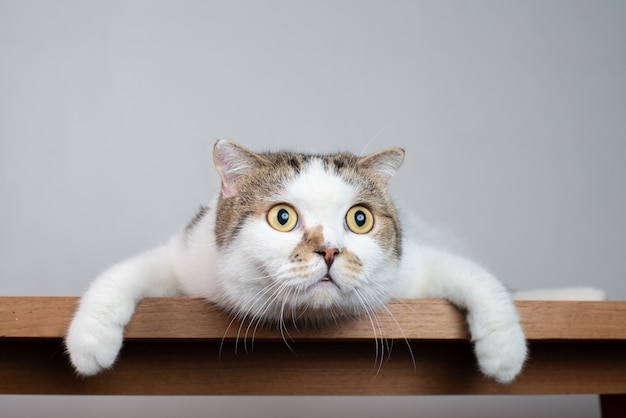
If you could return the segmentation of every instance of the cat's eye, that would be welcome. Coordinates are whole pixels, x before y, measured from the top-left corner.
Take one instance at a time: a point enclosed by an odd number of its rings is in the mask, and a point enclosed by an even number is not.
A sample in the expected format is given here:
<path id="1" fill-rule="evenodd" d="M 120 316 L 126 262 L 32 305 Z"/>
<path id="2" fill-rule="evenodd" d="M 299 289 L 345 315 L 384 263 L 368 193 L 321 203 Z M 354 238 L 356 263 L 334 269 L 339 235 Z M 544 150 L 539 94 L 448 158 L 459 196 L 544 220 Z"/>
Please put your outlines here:
<path id="1" fill-rule="evenodd" d="M 358 205 L 353 207 L 347 212 L 346 217 L 346 225 L 348 229 L 357 234 L 364 234 L 369 233 L 373 229 L 374 225 L 374 217 L 370 210 L 363 206 Z"/>
<path id="2" fill-rule="evenodd" d="M 267 214 L 267 222 L 271 227 L 280 232 L 290 232 L 298 225 L 298 216 L 295 210 L 291 206 L 284 204 L 279 204 L 272 207 Z"/>

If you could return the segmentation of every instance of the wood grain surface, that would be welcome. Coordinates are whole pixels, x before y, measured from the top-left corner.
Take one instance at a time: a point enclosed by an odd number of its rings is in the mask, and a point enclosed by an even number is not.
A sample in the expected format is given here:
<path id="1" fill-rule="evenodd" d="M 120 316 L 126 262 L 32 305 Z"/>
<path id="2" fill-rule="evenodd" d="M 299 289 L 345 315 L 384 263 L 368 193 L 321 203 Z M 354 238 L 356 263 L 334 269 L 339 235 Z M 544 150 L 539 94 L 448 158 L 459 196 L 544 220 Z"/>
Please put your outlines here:
<path id="1" fill-rule="evenodd" d="M 388 308 L 378 312 L 373 325 L 368 317 L 344 321 L 341 325 L 317 329 L 305 329 L 289 326 L 289 335 L 296 340 L 363 340 L 383 336 L 390 339 L 431 340 L 466 340 L 468 336 L 462 314 L 447 301 L 436 299 L 398 300 L 389 304 Z M 213 306 L 199 299 L 181 298 L 153 298 L 142 301 L 126 331 L 125 339 L 184 339 L 217 340 L 250 337 L 253 333 L 256 341 L 271 340 L 282 340 L 282 333 L 276 328 L 255 327 L 232 322 L 228 316 Z M 516 303 L 527 339 L 531 341 L 550 340 L 626 340 L 626 302 L 594 302 L 518 301 Z M 63 338 L 79 299 L 72 297 L 0 297 L 0 338 Z"/>
<path id="2" fill-rule="evenodd" d="M 229 317 L 212 306 L 197 299 L 148 299 L 142 302 L 127 329 L 126 340 L 118 361 L 111 370 L 90 378 L 78 378 L 69 365 L 62 340 L 78 300 L 71 297 L 0 297 L 0 393 L 24 394 L 233 395 L 403 395 L 430 394 L 561 394 L 588 393 L 603 394 L 604 411 L 615 410 L 624 405 L 626 390 L 626 302 L 516 302 L 530 344 L 530 355 L 523 372 L 511 385 L 499 385 L 479 373 L 461 313 L 445 300 L 405 300 L 394 302 L 379 315 L 374 327 L 368 318 L 349 320 L 336 326 L 319 329 L 289 329 L 285 334 L 274 328 L 255 329 L 231 321 Z"/>

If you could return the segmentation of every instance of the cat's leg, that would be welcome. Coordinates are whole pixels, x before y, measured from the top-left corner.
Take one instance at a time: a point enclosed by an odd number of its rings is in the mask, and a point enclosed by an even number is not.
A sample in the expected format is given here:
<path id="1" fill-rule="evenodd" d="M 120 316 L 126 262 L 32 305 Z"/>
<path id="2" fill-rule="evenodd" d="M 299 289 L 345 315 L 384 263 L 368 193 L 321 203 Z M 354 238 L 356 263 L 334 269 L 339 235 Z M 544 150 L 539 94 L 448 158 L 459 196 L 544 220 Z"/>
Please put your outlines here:
<path id="1" fill-rule="evenodd" d="M 159 297 L 174 296 L 178 294 L 177 285 L 168 247 L 163 246 L 123 261 L 104 272 L 95 280 L 80 300 L 79 306 L 69 327 L 65 342 L 72 363 L 78 374 L 87 376 L 95 374 L 111 366 L 114 362 L 122 345 L 124 327 L 129 321 L 139 301 L 146 297 Z"/>
<path id="2" fill-rule="evenodd" d="M 527 346 L 516 309 L 507 290 L 499 281 L 484 269 L 473 262 L 464 258 L 435 249 L 421 248 L 418 254 L 406 254 L 410 258 L 403 263 L 420 263 L 418 270 L 405 265 L 404 271 L 419 271 L 416 284 L 413 288 L 411 297 L 444 298 L 466 311 L 466 318 L 477 358 L 481 371 L 501 383 L 507 383 L 513 380 L 522 369 L 527 353 Z"/>

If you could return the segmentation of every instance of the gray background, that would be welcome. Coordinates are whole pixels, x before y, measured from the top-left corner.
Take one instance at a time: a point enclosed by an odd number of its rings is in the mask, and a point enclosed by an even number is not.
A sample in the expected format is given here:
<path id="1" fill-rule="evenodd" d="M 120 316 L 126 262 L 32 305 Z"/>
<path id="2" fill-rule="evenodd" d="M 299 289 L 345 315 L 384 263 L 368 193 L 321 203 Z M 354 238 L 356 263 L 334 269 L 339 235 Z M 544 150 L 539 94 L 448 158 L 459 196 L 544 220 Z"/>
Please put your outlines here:
<path id="1" fill-rule="evenodd" d="M 465 239 L 474 255 L 512 288 L 590 284 L 605 289 L 611 299 L 626 299 L 626 187 L 626 3 L 601 1 L 248 1 L 0 1 L 0 295 L 79 295 L 108 264 L 164 241 L 186 223 L 219 186 L 210 158 L 214 139 L 230 137 L 255 150 L 287 148 L 320 152 L 350 150 L 362 154 L 397 145 L 407 149 L 407 161 L 392 185 L 395 196 L 427 220 L 445 226 Z M 593 396 L 525 398 L 303 398 L 84 398 L 0 397 L 2 416 L 70 416 L 90 410 L 90 415 L 171 416 L 182 408 L 183 415 L 246 416 L 245 410 L 265 416 L 336 414 L 347 416 L 442 416 L 458 413 L 488 416 L 540 413 L 573 417 L 598 415 Z"/>

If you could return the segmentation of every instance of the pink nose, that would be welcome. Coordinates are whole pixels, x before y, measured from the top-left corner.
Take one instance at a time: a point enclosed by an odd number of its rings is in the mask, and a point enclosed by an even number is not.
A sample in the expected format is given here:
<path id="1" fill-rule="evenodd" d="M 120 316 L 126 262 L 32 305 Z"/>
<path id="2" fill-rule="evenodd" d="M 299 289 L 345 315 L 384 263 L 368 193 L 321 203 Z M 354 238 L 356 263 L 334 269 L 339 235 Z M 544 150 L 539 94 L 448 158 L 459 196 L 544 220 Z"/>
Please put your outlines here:
<path id="1" fill-rule="evenodd" d="M 319 254 L 324 257 L 324 259 L 328 268 L 330 268 L 334 261 L 335 255 L 339 254 L 339 250 L 336 248 L 325 248 L 318 251 L 316 252 Z"/>

